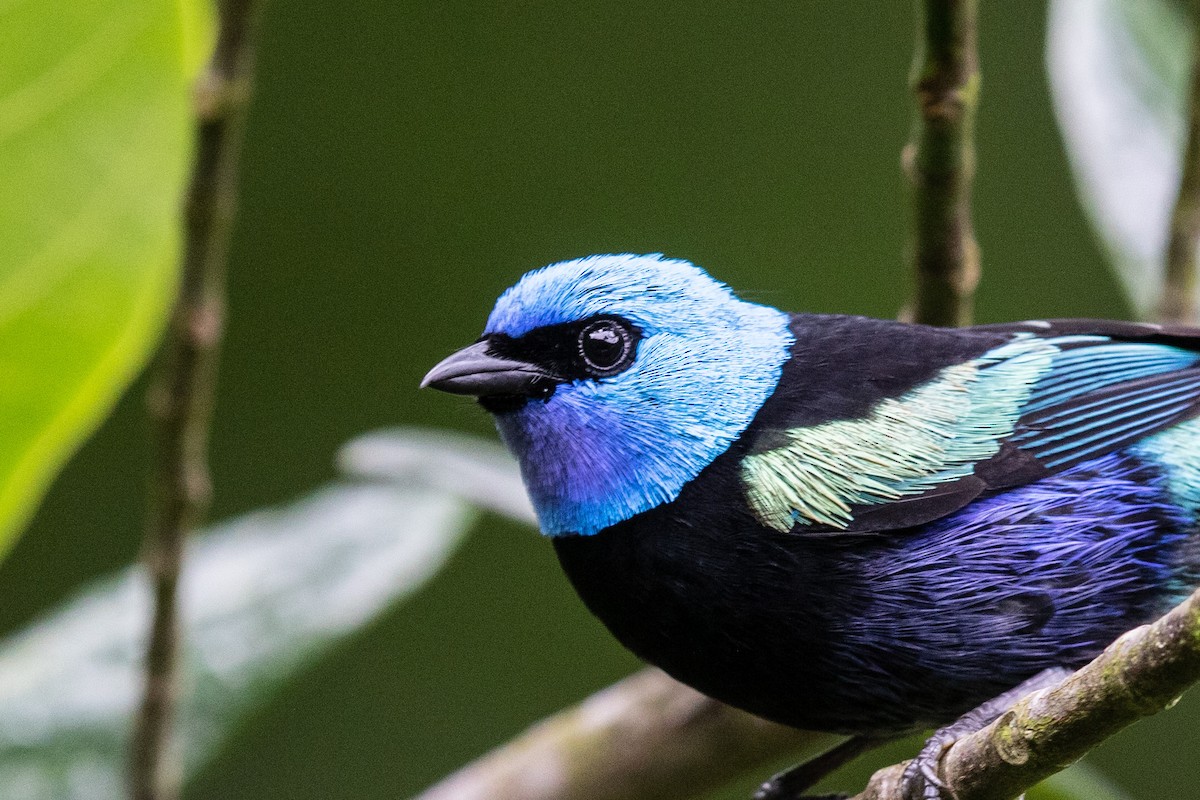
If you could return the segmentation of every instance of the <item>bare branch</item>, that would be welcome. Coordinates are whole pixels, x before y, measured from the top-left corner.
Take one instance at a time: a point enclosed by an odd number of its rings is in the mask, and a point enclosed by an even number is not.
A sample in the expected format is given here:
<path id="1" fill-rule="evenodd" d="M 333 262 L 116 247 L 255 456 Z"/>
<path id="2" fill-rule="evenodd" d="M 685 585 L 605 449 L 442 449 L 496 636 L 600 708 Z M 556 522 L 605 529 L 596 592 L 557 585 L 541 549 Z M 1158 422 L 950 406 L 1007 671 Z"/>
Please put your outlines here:
<path id="1" fill-rule="evenodd" d="M 215 384 L 219 341 L 223 330 L 225 257 L 235 203 L 237 157 L 243 112 L 248 100 L 253 54 L 250 44 L 258 4 L 252 0 L 223 0 L 219 5 L 219 31 L 213 56 L 195 91 L 196 153 L 185 203 L 185 236 L 181 283 L 148 404 L 155 426 L 155 465 L 143 557 L 152 584 L 153 611 L 145 658 L 145 681 L 142 701 L 134 722 L 130 753 L 129 790 L 133 800 L 172 800 L 179 795 L 178 771 L 170 744 L 175 705 L 179 627 L 177 593 L 185 539 L 208 509 L 211 491 L 206 452 Z"/>
<path id="2" fill-rule="evenodd" d="M 694 796 L 721 786 L 751 768 L 763 766 L 790 754 L 816 753 L 836 740 L 833 736 L 797 731 L 765 721 L 711 700 L 654 669 L 647 669 L 532 727 L 518 737 L 424 792 L 415 800 L 667 800 Z"/>
<path id="3" fill-rule="evenodd" d="M 1191 74 L 1187 102 L 1187 137 L 1181 172 L 1181 178 L 1169 226 L 1164 287 L 1159 305 L 1158 316 L 1162 322 L 1192 324 L 1197 322 L 1196 294 L 1197 278 L 1197 250 L 1200 243 L 1200 49 L 1193 43 Z M 1200 0 L 1193 0 L 1193 26 L 1200 18 Z"/>
<path id="4" fill-rule="evenodd" d="M 904 149 L 902 161 L 913 188 L 913 231 L 910 246 L 916 292 L 912 305 L 914 322 L 950 326 L 969 325 L 973 314 L 972 299 L 980 275 L 979 254 L 973 230 L 970 207 L 971 189 L 975 166 L 974 119 L 979 97 L 980 77 L 977 54 L 977 0 L 918 0 L 917 42 L 911 81 L 919 110 L 911 140 Z"/>

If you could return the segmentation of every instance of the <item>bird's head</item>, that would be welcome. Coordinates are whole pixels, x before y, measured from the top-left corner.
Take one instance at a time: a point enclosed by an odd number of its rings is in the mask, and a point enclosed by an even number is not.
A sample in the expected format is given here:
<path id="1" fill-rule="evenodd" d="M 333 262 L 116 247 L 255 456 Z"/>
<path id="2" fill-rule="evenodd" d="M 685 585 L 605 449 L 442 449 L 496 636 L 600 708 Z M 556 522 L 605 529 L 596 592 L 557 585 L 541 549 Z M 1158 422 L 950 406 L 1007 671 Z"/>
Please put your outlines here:
<path id="1" fill-rule="evenodd" d="M 495 416 L 501 437 L 517 458 L 544 534 L 589 534 L 670 501 L 743 432 L 777 384 L 792 341 L 786 313 L 737 299 L 729 289 L 689 262 L 652 255 L 593 255 L 529 272 L 499 298 L 480 340 L 435 365 L 421 385 L 475 397 Z"/>

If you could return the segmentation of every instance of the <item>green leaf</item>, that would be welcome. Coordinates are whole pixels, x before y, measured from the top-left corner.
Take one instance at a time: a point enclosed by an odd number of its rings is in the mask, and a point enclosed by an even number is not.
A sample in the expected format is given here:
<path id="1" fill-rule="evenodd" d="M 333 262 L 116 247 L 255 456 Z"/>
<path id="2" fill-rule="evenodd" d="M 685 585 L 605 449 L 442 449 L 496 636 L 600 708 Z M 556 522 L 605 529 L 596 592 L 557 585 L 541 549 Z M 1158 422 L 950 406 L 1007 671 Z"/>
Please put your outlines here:
<path id="1" fill-rule="evenodd" d="M 393 484 L 332 485 L 284 509 L 256 513 L 219 526 L 192 541 L 180 597 L 186 623 L 179 741 L 185 777 L 195 774 L 219 749 L 241 721 L 289 677 L 398 600 L 414 592 L 440 568 L 475 516 L 463 502 L 442 492 Z M 126 741 L 140 686 L 139 664 L 149 611 L 148 588 L 140 571 L 130 569 L 83 592 L 28 630 L 0 644 L 0 783 L 6 797 L 41 800 L 121 797 Z"/>
<path id="2" fill-rule="evenodd" d="M 174 287 L 179 238 L 178 213 L 191 147 L 188 87 L 212 32 L 207 6 L 198 0 L 82 0 L 70 3 L 0 0 L 0 172 L 6 190 L 0 195 L 0 557 L 4 553 L 71 451 L 93 430 L 146 359 L 163 324 Z"/>
<path id="3" fill-rule="evenodd" d="M 1190 64 L 1191 27 L 1181 10 L 1169 0 L 1052 0 L 1050 11 L 1046 53 L 1055 110 L 1081 201 L 1122 282 L 1133 306 L 1142 316 L 1152 313 L 1162 281 L 1168 224 L 1181 173 L 1187 76 Z"/>
<path id="4" fill-rule="evenodd" d="M 1112 783 L 1105 776 L 1085 762 L 1079 762 L 1047 779 L 1026 793 L 1026 800 L 1130 800 L 1130 796 Z"/>

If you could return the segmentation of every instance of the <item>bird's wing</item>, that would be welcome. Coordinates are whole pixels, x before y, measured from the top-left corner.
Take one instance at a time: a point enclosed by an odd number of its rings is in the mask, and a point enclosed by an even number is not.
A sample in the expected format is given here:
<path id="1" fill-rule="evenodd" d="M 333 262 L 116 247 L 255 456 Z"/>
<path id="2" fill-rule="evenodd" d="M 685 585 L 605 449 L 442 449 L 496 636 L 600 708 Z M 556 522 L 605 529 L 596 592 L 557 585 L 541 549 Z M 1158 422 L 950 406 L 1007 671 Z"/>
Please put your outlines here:
<path id="1" fill-rule="evenodd" d="M 976 327 L 974 333 L 1005 334 L 1006 339 L 977 356 L 940 368 L 930 378 L 897 395 L 879 399 L 866 413 L 850 418 L 762 431 L 741 465 L 741 477 L 748 504 L 761 523 L 781 531 L 885 531 L 924 523 L 958 510 L 985 491 L 1020 485 L 1128 446 L 1149 435 L 1200 414 L 1200 330 L 1078 320 Z M 878 368 L 888 369 L 884 353 Z"/>

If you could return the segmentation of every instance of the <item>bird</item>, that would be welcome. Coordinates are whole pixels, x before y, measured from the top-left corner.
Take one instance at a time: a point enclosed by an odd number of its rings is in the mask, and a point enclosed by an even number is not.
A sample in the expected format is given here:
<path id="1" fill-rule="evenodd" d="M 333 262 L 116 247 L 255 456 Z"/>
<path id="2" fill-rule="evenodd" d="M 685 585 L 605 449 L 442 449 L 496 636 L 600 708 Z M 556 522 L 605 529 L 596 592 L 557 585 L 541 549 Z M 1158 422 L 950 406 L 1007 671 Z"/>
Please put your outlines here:
<path id="1" fill-rule="evenodd" d="M 436 364 L 421 385 L 478 399 L 516 460 L 542 530 L 583 603 L 633 653 L 708 696 L 786 726 L 850 735 L 859 746 L 937 728 L 904 777 L 907 798 L 940 797 L 936 760 L 955 737 L 983 726 L 1024 692 L 1049 684 L 1091 660 L 1123 632 L 1159 617 L 1200 584 L 1200 330 L 1141 323 L 1069 319 L 943 328 L 857 316 L 790 312 L 747 301 L 689 261 L 653 254 L 603 254 L 563 261 L 528 272 L 499 297 L 479 339 Z M 785 772 L 765 784 L 758 797 L 779 799 L 795 788 Z"/>

